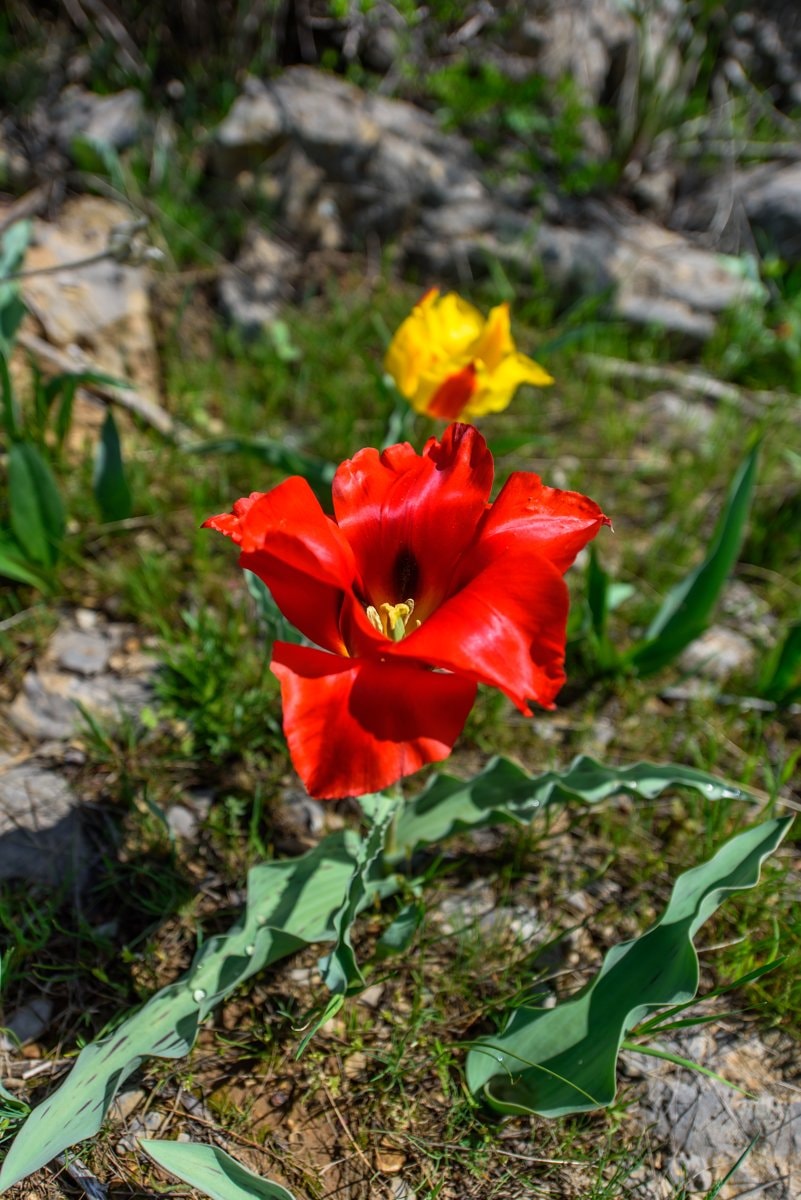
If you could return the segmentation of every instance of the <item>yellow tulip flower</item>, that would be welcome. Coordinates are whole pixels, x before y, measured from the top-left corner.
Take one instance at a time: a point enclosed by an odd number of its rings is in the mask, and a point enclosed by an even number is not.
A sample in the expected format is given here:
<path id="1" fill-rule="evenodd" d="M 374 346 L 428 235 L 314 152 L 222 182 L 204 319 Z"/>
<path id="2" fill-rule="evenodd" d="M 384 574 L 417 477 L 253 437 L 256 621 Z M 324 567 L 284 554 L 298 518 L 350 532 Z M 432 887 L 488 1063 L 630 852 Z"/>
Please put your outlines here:
<path id="1" fill-rule="evenodd" d="M 400 391 L 416 411 L 444 420 L 467 419 L 503 410 L 508 406 L 518 386 L 525 383 L 540 387 L 553 383 L 552 377 L 533 360 L 517 351 L 510 332 L 509 304 L 504 303 L 492 309 L 485 320 L 480 312 L 454 292 L 441 297 L 438 289 L 431 289 L 422 298 L 395 333 L 386 355 L 385 366 Z"/>

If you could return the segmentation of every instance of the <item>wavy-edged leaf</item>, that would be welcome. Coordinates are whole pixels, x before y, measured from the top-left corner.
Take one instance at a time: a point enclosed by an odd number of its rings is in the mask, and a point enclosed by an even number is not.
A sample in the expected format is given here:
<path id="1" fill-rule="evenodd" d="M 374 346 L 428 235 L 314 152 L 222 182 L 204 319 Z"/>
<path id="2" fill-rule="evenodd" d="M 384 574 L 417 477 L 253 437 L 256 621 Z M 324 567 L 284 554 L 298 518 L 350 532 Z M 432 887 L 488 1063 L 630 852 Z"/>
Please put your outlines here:
<path id="1" fill-rule="evenodd" d="M 57 485 L 49 467 L 36 446 L 27 442 L 14 442 L 8 450 L 8 491 L 10 527 L 17 541 L 24 548 L 26 556 L 39 566 L 50 567 L 56 562 L 65 530 L 65 515 Z"/>
<path id="2" fill-rule="evenodd" d="M 771 820 L 741 833 L 726 842 L 708 862 L 684 872 L 676 881 L 666 911 L 656 925 L 642 936 L 611 948 L 598 975 L 579 994 L 549 1010 L 519 1007 L 502 1033 L 473 1044 L 466 1065 L 468 1088 L 502 1113 L 534 1113 L 552 1118 L 610 1105 L 616 1093 L 616 1061 L 623 1037 L 652 1009 L 689 1001 L 697 992 L 699 971 L 693 937 L 729 894 L 756 885 L 763 860 L 778 847 L 793 818 Z"/>
<path id="3" fill-rule="evenodd" d="M 334 918 L 336 941 L 330 953 L 319 960 L 318 966 L 325 984 L 331 992 L 343 995 L 350 991 L 364 987 L 364 979 L 355 957 L 350 934 L 351 926 L 370 895 L 370 879 L 385 845 L 387 834 L 400 802 L 399 797 L 379 793 L 361 798 L 361 805 L 370 813 L 371 825 L 368 836 L 361 844 L 342 906 Z"/>
<path id="4" fill-rule="evenodd" d="M 155 1163 L 190 1186 L 202 1192 L 213 1200 L 296 1200 L 288 1190 L 277 1184 L 258 1176 L 216 1146 L 198 1143 L 140 1139 L 139 1145 Z"/>
<path id="5" fill-rule="evenodd" d="M 704 560 L 668 593 L 646 632 L 645 639 L 625 657 L 639 675 L 647 675 L 663 668 L 705 630 L 722 589 L 736 563 L 743 538 L 757 476 L 759 448 L 758 443 L 740 466 L 731 484 L 726 503 L 715 530 L 710 548 Z"/>
<path id="6" fill-rule="evenodd" d="M 351 830 L 330 836 L 304 857 L 260 864 L 249 871 L 246 911 L 227 934 L 214 937 L 204 943 L 185 977 L 161 990 L 108 1035 L 84 1047 L 65 1082 L 31 1112 L 12 1144 L 0 1171 L 0 1191 L 25 1178 L 69 1147 L 97 1133 L 118 1089 L 145 1057 L 174 1058 L 188 1054 L 202 1021 L 230 991 L 258 971 L 309 943 L 334 940 L 338 932 L 335 922 L 350 884 L 361 841 Z"/>
<path id="7" fill-rule="evenodd" d="M 563 771 L 549 771 L 534 777 L 509 760 L 499 757 L 492 758 L 484 770 L 472 779 L 461 780 L 445 773 L 438 774 L 423 792 L 407 804 L 399 816 L 396 835 L 399 853 L 409 853 L 418 845 L 438 842 L 457 832 L 499 823 L 527 823 L 542 809 L 555 802 L 573 801 L 588 804 L 598 803 L 619 792 L 643 799 L 653 799 L 669 788 L 688 787 L 711 799 L 750 799 L 748 793 L 700 770 L 672 764 L 658 765 L 643 762 L 625 767 L 608 767 L 587 756 L 579 756 Z"/>

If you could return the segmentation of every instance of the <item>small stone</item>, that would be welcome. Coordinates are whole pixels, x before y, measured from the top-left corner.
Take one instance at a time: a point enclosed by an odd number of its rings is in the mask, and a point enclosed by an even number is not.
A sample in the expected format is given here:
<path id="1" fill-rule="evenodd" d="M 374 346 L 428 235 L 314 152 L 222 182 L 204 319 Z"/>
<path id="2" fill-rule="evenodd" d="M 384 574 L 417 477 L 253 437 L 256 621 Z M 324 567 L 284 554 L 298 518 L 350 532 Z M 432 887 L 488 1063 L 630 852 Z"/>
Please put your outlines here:
<path id="1" fill-rule="evenodd" d="M 188 808 L 180 804 L 175 804 L 170 807 L 167 813 L 167 821 L 169 828 L 175 837 L 191 841 L 197 834 L 198 821 L 196 815 Z"/>
<path id="2" fill-rule="evenodd" d="M 94 631 L 84 632 L 72 630 L 59 630 L 54 636 L 49 647 L 49 653 L 64 670 L 87 676 L 97 675 L 106 669 L 112 649 L 110 642 L 103 634 Z"/>
<path id="3" fill-rule="evenodd" d="M 373 984 L 363 990 L 356 999 L 358 1003 L 372 1009 L 377 1009 L 380 1005 L 385 992 L 385 988 L 383 984 Z"/>
<path id="4" fill-rule="evenodd" d="M 351 1079 L 356 1078 L 364 1073 L 368 1064 L 368 1060 L 367 1056 L 364 1052 L 358 1051 L 347 1057 L 344 1061 L 344 1074 L 346 1078 Z"/>
<path id="5" fill-rule="evenodd" d="M 396 1174 L 402 1170 L 406 1163 L 406 1155 L 402 1152 L 391 1146 L 381 1146 L 376 1150 L 375 1155 L 376 1166 L 378 1170 L 385 1174 Z"/>
<path id="6" fill-rule="evenodd" d="M 111 1120 L 120 1122 L 127 1121 L 138 1107 L 144 1102 L 146 1095 L 145 1090 L 137 1088 L 121 1092 L 116 1097 L 109 1112 L 109 1116 Z"/>
<path id="7" fill-rule="evenodd" d="M 98 623 L 98 614 L 96 610 L 85 608 L 80 608 L 75 611 L 74 616 L 75 623 L 78 629 L 83 632 L 88 632 L 95 629 Z"/>
<path id="8" fill-rule="evenodd" d="M 53 1012 L 53 1003 L 48 997 L 38 997 L 15 1012 L 5 1021 L 5 1028 L 0 1038 L 0 1049 L 6 1052 L 12 1052 L 39 1037 L 49 1026 Z"/>

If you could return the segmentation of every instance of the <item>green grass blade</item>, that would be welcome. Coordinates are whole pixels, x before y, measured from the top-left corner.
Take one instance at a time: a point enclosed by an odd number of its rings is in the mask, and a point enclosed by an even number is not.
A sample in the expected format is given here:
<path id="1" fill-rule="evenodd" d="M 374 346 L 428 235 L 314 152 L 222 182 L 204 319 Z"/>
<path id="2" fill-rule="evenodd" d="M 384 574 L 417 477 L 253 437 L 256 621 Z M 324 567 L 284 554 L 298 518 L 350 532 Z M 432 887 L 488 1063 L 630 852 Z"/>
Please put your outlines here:
<path id="1" fill-rule="evenodd" d="M 767 821 L 728 840 L 708 862 L 679 875 L 662 919 L 647 934 L 611 948 L 596 979 L 575 996 L 551 1009 L 517 1008 L 503 1033 L 474 1044 L 467 1057 L 467 1080 L 470 1090 L 502 1113 L 535 1113 L 552 1118 L 606 1106 L 613 1101 L 616 1089 L 615 1071 L 618 1053 L 625 1034 L 640 1022 L 649 1010 L 690 1000 L 697 992 L 699 969 L 693 940 L 698 930 L 730 893 L 756 885 L 764 858 L 778 847 L 793 818 Z"/>
<path id="2" fill-rule="evenodd" d="M 718 598 L 737 560 L 749 513 L 756 480 L 759 449 L 758 444 L 743 461 L 733 480 L 724 509 L 717 525 L 710 548 L 704 560 L 669 592 L 646 632 L 645 639 L 626 657 L 629 663 L 641 676 L 653 673 L 669 663 L 706 628 Z"/>
<path id="3" fill-rule="evenodd" d="M 138 1143 L 155 1163 L 191 1187 L 195 1188 L 214 1200 L 296 1200 L 288 1190 L 253 1173 L 215 1145 L 142 1139 Z"/>
<path id="4" fill-rule="evenodd" d="M 97 1133 L 118 1089 L 145 1057 L 174 1058 L 188 1054 L 201 1023 L 224 997 L 253 974 L 309 943 L 336 939 L 335 919 L 349 887 L 357 855 L 358 839 L 351 831 L 332 835 L 302 858 L 260 864 L 249 872 L 246 912 L 228 933 L 205 941 L 187 975 L 160 991 L 108 1035 L 84 1047 L 65 1082 L 30 1113 L 13 1142 L 0 1171 L 0 1192 L 28 1176 L 71 1146 Z"/>
<path id="5" fill-rule="evenodd" d="M 469 780 L 461 780 L 445 773 L 437 775 L 425 790 L 406 805 L 398 820 L 396 836 L 399 856 L 410 852 L 419 844 L 436 843 L 461 831 L 501 823 L 528 824 L 543 808 L 555 803 L 573 802 L 595 804 L 621 792 L 640 799 L 653 799 L 669 788 L 686 787 L 700 792 L 709 799 L 750 799 L 748 793 L 695 768 L 645 763 L 620 768 L 608 767 L 587 756 L 579 756 L 562 772 L 549 771 L 534 777 L 507 759 L 494 757 L 481 773 Z"/>
<path id="6" fill-rule="evenodd" d="M 690 1059 L 655 1046 L 641 1045 L 625 1041 L 620 1045 L 622 1049 L 656 1058 L 704 1075 L 745 1096 L 752 1096 L 749 1091 L 727 1079 L 716 1072 Z"/>

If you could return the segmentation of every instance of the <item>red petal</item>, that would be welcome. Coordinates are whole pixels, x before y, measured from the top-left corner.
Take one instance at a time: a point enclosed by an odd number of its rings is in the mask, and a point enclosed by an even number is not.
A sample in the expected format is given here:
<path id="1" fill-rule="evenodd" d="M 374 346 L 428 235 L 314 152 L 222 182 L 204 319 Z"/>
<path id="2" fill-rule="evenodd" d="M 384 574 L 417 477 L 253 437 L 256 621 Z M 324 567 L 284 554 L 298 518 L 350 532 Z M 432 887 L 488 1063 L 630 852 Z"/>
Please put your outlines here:
<path id="1" fill-rule="evenodd" d="M 379 455 L 374 449 L 365 449 L 339 467 L 333 485 L 334 506 L 337 520 L 353 549 L 366 592 L 365 599 L 377 607 L 383 603 L 397 604 L 413 597 L 422 619 L 449 592 L 456 563 L 473 538 L 492 486 L 493 465 L 491 455 L 482 436 L 471 426 L 456 423 L 445 430 L 441 440 L 430 439 L 421 457 L 408 445 L 393 446 Z"/>
<path id="2" fill-rule="evenodd" d="M 519 545 L 523 542 L 552 561 L 563 574 L 572 563 L 577 554 L 598 532 L 602 525 L 611 525 L 611 521 L 591 499 L 579 493 L 545 486 L 536 474 L 517 472 L 511 475 L 482 521 L 478 543 L 482 547 L 491 539 L 502 537 L 506 545 Z"/>
<path id="3" fill-rule="evenodd" d="M 477 384 L 476 368 L 472 362 L 457 373 L 450 376 L 439 386 L 430 399 L 427 408 L 428 415 L 444 420 L 453 420 L 459 417 L 475 392 Z"/>
<path id="4" fill-rule="evenodd" d="M 210 528 L 232 538 L 237 545 L 242 543 L 242 525 L 248 511 L 256 501 L 262 498 L 263 493 L 253 492 L 248 497 L 239 499 L 234 503 L 233 512 L 221 514 L 209 518 L 203 522 L 201 528 Z"/>
<path id="5" fill-rule="evenodd" d="M 320 645 L 339 653 L 346 652 L 338 624 L 345 593 L 352 592 L 356 571 L 351 549 L 335 525 L 324 513 L 307 482 L 299 477 L 292 477 L 267 494 L 255 494 L 247 501 L 239 501 L 234 507 L 234 517 L 212 519 L 208 524 L 233 537 L 241 546 L 240 565 L 258 575 L 269 587 L 278 606 L 287 618 L 305 635 Z"/>
<path id="6" fill-rule="evenodd" d="M 324 800 L 380 790 L 428 763 L 446 758 L 459 735 L 475 698 L 476 684 L 456 676 L 428 671 L 416 665 L 379 660 L 343 658 L 308 648 L 277 642 L 271 668 L 281 682 L 284 727 L 293 763 L 310 794 Z"/>
<path id="7" fill-rule="evenodd" d="M 565 679 L 563 668 L 569 593 L 559 572 L 551 562 L 524 546 L 519 550 L 506 550 L 496 556 L 471 554 L 465 564 L 476 572 L 456 591 L 419 629 L 392 647 L 394 657 L 423 661 L 499 688 L 525 713 L 530 715 L 529 700 L 550 708 Z"/>

